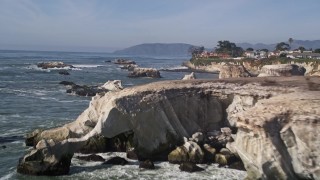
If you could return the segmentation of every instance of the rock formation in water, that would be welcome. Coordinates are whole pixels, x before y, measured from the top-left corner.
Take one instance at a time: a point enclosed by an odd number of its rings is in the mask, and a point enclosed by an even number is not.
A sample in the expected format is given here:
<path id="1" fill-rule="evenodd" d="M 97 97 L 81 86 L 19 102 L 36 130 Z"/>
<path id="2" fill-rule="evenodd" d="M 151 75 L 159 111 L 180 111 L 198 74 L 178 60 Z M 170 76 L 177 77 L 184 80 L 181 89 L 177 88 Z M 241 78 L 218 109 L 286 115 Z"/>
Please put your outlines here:
<path id="1" fill-rule="evenodd" d="M 99 86 L 94 86 L 82 85 L 78 85 L 72 82 L 66 81 L 61 81 L 59 84 L 65 85 L 67 90 L 66 91 L 67 93 L 75 95 L 84 96 L 94 96 L 98 93 L 105 93 L 109 91 L 115 91 L 122 90 L 123 88 L 120 80 L 116 80 L 112 81 L 109 81 L 104 84 L 105 85 Z"/>
<path id="2" fill-rule="evenodd" d="M 157 69 L 151 68 L 134 68 L 130 73 L 129 71 L 128 77 L 132 78 L 141 77 L 146 77 L 157 78 L 161 78 L 160 73 Z"/>
<path id="3" fill-rule="evenodd" d="M 43 63 L 39 63 L 38 62 L 37 67 L 44 69 L 55 68 L 75 68 L 71 65 L 69 65 L 62 62 L 41 62 Z"/>
<path id="4" fill-rule="evenodd" d="M 132 64 L 136 64 L 135 61 L 130 60 L 126 59 L 116 59 L 114 62 L 114 64 L 127 65 Z"/>
<path id="5" fill-rule="evenodd" d="M 320 79 L 315 77 L 297 77 L 248 78 L 217 80 L 171 81 L 165 81 L 129 88 L 116 92 L 111 92 L 93 97 L 88 108 L 79 116 L 77 120 L 62 127 L 40 132 L 36 136 L 37 144 L 35 148 L 21 159 L 18 166 L 18 172 L 27 174 L 48 175 L 67 174 L 72 154 L 82 148 L 90 138 L 100 135 L 110 138 L 128 132 L 133 132 L 132 146 L 139 159 L 148 159 L 152 160 L 164 158 L 178 145 L 182 145 L 184 137 L 190 137 L 196 132 L 214 132 L 225 126 L 238 127 L 234 143 L 227 142 L 227 150 L 220 149 L 220 155 L 215 157 L 223 164 L 223 155 L 226 156 L 229 152 L 236 153 L 243 162 L 250 178 L 272 179 L 276 178 L 285 179 L 320 179 L 319 143 L 320 119 Z"/>

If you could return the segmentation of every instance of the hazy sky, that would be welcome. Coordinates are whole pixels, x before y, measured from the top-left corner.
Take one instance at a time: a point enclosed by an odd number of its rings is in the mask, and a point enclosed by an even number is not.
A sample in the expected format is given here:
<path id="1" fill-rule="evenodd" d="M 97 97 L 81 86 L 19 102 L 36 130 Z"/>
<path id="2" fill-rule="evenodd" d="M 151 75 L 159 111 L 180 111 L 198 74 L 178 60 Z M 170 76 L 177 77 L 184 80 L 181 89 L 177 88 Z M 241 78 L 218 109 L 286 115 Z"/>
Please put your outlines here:
<path id="1" fill-rule="evenodd" d="M 179 42 L 205 46 L 209 48 L 216 46 L 218 40 L 229 40 L 233 42 L 266 43 L 275 43 L 281 41 L 285 41 L 289 38 L 305 40 L 313 40 L 320 39 L 320 0 L 0 0 L 0 49 L 22 49 L 96 51 L 109 51 L 142 43 L 160 42 L 165 43 Z"/>

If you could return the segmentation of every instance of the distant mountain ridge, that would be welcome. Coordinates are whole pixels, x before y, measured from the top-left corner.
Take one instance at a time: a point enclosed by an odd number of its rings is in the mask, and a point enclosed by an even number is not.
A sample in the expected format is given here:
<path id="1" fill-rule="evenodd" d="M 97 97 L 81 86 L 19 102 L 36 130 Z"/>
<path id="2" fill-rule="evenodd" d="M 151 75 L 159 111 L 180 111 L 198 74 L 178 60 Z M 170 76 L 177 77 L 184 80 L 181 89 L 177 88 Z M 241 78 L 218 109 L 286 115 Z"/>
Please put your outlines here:
<path id="1" fill-rule="evenodd" d="M 312 48 L 313 50 L 316 49 L 320 48 L 320 40 L 293 40 L 292 44 L 291 45 L 291 49 L 296 49 L 300 47 L 301 46 L 307 48 L 305 49 L 309 49 Z M 248 48 L 252 48 L 256 50 L 259 49 L 267 49 L 271 51 L 272 51 L 275 49 L 276 43 L 274 44 L 267 44 L 259 43 L 255 44 L 247 43 L 236 43 L 236 45 L 242 47 L 244 50 Z M 287 43 L 289 44 L 286 40 L 285 43 Z"/>
<path id="2" fill-rule="evenodd" d="M 130 47 L 120 50 L 115 51 L 112 53 L 118 55 L 149 56 L 188 56 L 191 54 L 187 51 L 194 45 L 183 43 L 143 43 L 145 44 L 141 44 Z M 291 49 L 296 49 L 302 46 L 308 49 L 312 48 L 313 50 L 316 49 L 320 48 L 320 40 L 294 40 L 291 45 Z M 275 50 L 276 43 L 272 44 L 256 43 L 258 44 L 244 43 L 236 43 L 236 45 L 243 48 L 244 50 L 250 47 L 256 50 L 261 49 L 267 49 L 271 51 Z M 205 50 L 209 50 L 211 49 L 207 49 Z"/>
<path id="3" fill-rule="evenodd" d="M 113 54 L 126 55 L 144 55 L 149 56 L 147 55 L 154 56 L 188 56 L 188 52 L 189 48 L 194 45 L 182 43 L 144 43 L 146 44 L 141 44 L 137 45 L 121 50 L 114 51 Z"/>

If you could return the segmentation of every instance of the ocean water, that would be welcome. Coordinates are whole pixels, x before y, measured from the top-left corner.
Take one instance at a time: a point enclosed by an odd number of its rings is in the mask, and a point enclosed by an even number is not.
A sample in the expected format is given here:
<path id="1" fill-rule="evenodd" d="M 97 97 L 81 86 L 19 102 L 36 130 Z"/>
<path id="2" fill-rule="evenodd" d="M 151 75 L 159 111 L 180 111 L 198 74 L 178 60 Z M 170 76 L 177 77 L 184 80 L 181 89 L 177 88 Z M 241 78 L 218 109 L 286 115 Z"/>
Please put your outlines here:
<path id="1" fill-rule="evenodd" d="M 110 80 L 121 80 L 124 87 L 126 87 L 158 81 L 180 79 L 188 72 L 173 72 L 161 71 L 162 79 L 140 78 L 127 78 L 128 72 L 119 68 L 118 65 L 104 62 L 118 58 L 126 58 L 134 60 L 140 67 L 151 67 L 159 69 L 170 69 L 181 68 L 181 63 L 189 58 L 187 57 L 126 57 L 116 56 L 105 53 L 89 53 L 55 52 L 15 51 L 0 51 L 0 168 L 0 180 L 9 179 L 223 179 L 243 179 L 246 173 L 241 171 L 219 168 L 215 165 L 208 166 L 202 165 L 206 170 L 203 172 L 191 174 L 180 172 L 177 165 L 173 165 L 166 162 L 156 162 L 157 169 L 153 171 L 139 170 L 138 166 L 138 162 L 130 161 L 130 164 L 125 166 L 104 166 L 98 163 L 86 162 L 73 158 L 71 167 L 70 174 L 66 176 L 52 177 L 39 177 L 23 175 L 16 173 L 16 166 L 19 160 L 29 148 L 24 145 L 24 135 L 29 132 L 37 128 L 53 128 L 75 120 L 80 113 L 88 107 L 91 98 L 71 95 L 67 94 L 64 86 L 59 84 L 60 81 L 71 81 L 77 84 L 96 85 L 101 85 Z M 37 62 L 46 62 L 48 61 L 61 61 L 65 63 L 74 65 L 76 68 L 69 71 L 71 75 L 67 76 L 58 74 L 57 69 L 53 69 L 43 70 L 36 67 Z M 208 78 L 213 79 L 217 78 L 217 74 L 199 73 L 195 74 L 200 78 Z M 124 154 L 118 153 L 105 153 L 101 155 L 107 159 L 116 155 L 124 156 Z"/>

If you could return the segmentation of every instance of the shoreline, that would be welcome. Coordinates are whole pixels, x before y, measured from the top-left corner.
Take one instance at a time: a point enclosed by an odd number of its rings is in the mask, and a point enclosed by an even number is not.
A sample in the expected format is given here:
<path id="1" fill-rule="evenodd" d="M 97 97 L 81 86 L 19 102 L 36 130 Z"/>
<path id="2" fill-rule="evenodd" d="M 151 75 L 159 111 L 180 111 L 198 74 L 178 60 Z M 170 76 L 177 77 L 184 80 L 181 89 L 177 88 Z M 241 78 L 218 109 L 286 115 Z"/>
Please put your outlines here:
<path id="1" fill-rule="evenodd" d="M 220 73 L 220 68 L 216 66 L 212 65 L 202 66 L 196 66 L 189 61 L 186 61 L 182 63 L 182 66 L 188 67 L 188 69 L 199 72 L 207 73 L 218 74 Z"/>

